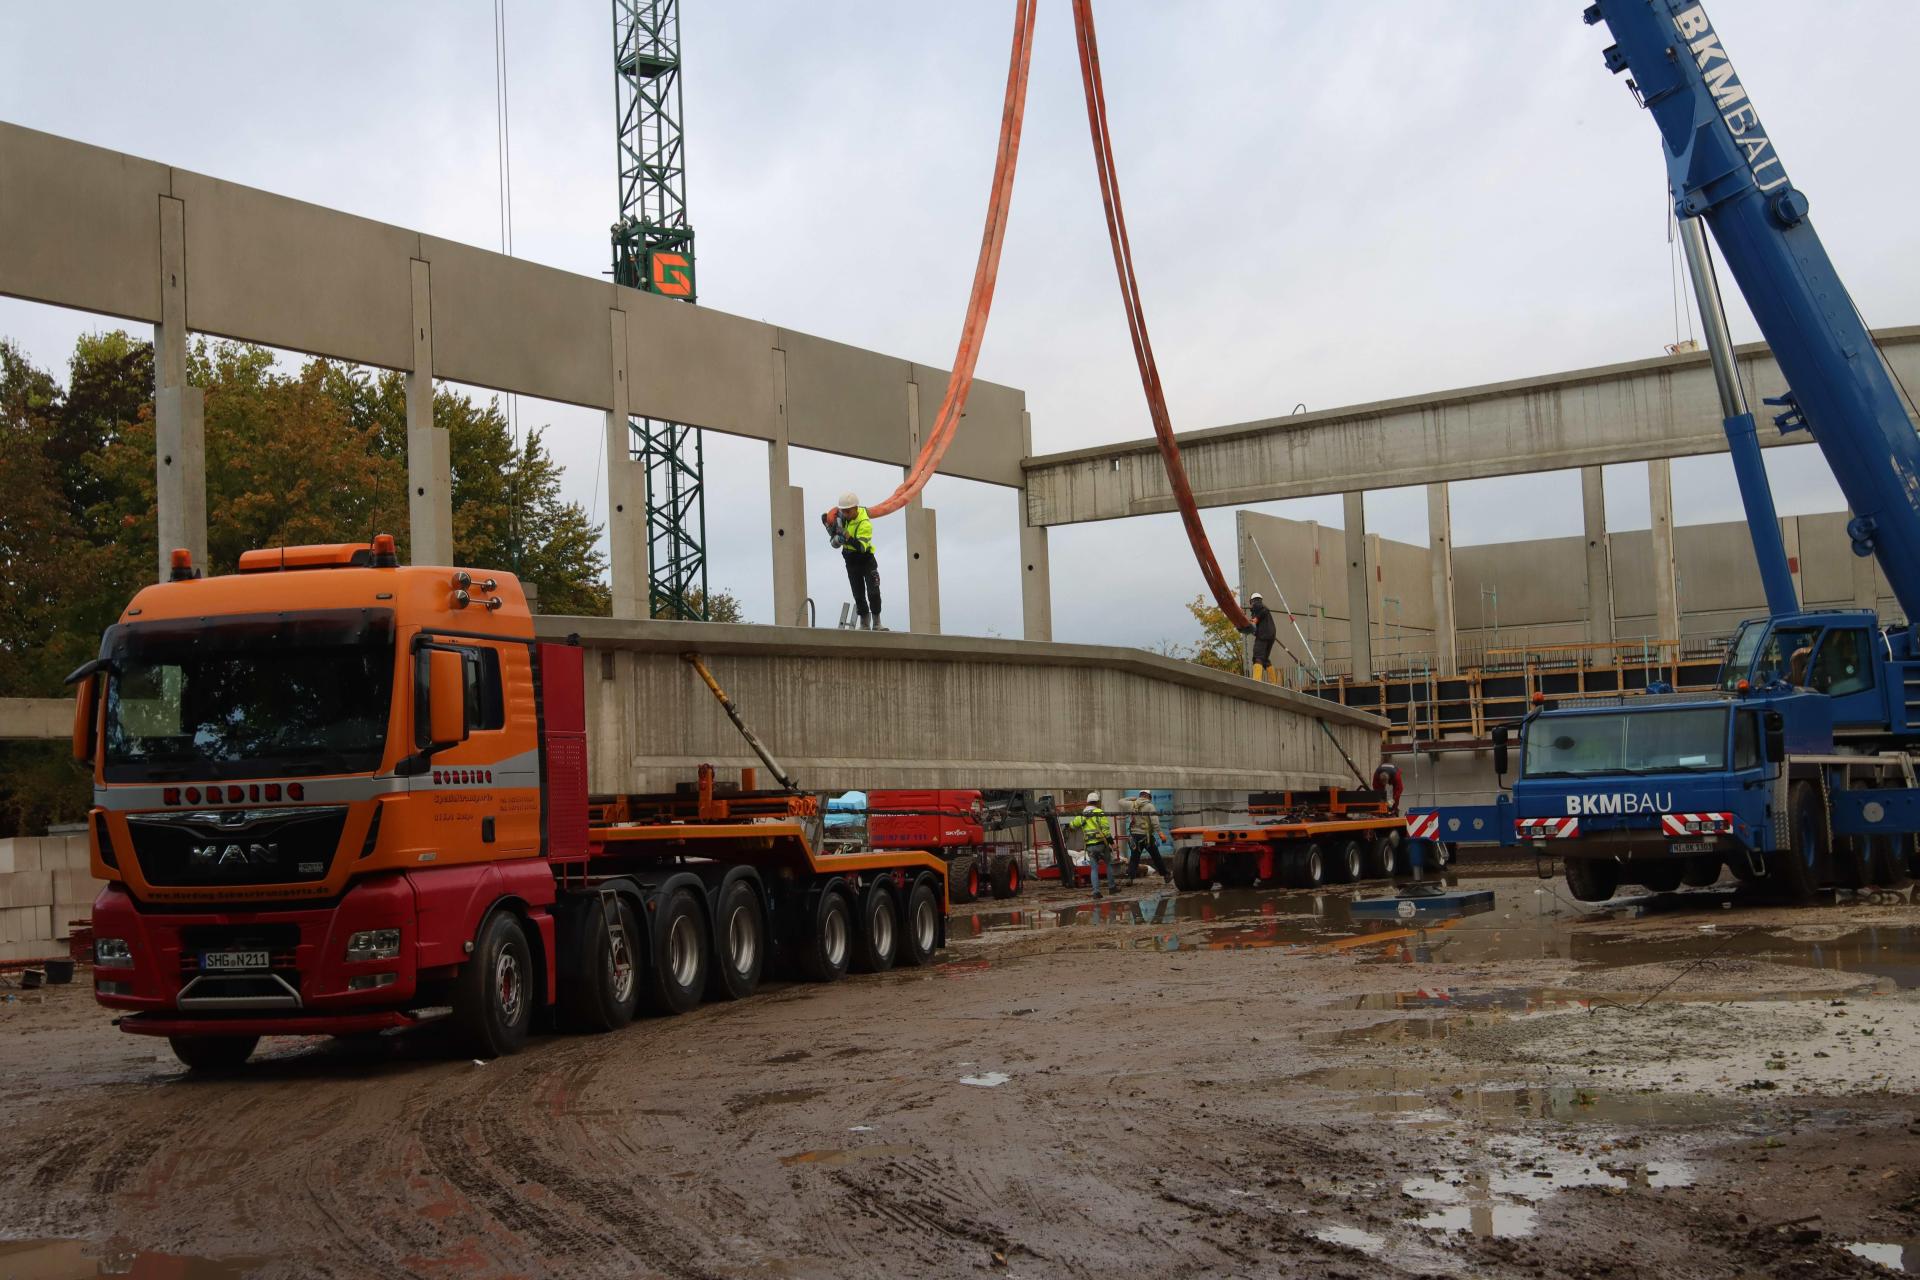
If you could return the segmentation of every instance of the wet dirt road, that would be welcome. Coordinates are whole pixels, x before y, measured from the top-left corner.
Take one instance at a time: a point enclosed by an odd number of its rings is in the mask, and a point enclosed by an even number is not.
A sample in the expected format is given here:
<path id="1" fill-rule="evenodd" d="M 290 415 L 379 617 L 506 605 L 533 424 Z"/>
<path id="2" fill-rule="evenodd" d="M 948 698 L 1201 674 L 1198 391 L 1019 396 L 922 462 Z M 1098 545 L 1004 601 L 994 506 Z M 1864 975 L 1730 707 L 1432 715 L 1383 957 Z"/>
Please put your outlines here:
<path id="1" fill-rule="evenodd" d="M 114 1032 L 80 986 L 0 999 L 0 1277 L 157 1276 L 1591 1276 L 1877 1276 L 1920 1265 L 1920 996 L 1920 910 L 1901 893 L 1785 911 L 1710 890 L 1590 909 L 1563 899 L 1560 882 L 1468 867 L 1456 888 L 1493 892 L 1465 913 L 1369 916 L 1352 902 L 1385 890 L 1140 895 L 1096 904 L 1051 895 L 960 911 L 946 964 L 819 988 L 796 985 L 603 1037 L 543 1037 L 519 1057 L 475 1065 L 423 1034 L 373 1059 L 320 1041 L 270 1041 L 241 1080 L 187 1080 L 163 1044 Z"/>

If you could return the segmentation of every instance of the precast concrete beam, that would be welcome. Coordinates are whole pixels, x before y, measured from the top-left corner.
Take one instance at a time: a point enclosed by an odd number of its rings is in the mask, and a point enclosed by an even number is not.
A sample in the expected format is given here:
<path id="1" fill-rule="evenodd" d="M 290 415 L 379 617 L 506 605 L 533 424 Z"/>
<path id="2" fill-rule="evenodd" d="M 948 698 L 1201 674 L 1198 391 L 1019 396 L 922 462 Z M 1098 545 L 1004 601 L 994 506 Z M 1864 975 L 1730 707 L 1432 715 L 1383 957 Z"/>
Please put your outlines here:
<path id="1" fill-rule="evenodd" d="M 770 533 L 775 623 L 781 626 L 805 626 L 813 623 L 807 609 L 806 537 L 810 524 L 805 508 L 804 489 L 791 484 L 790 445 L 786 427 L 786 352 L 776 350 L 773 369 L 777 416 L 774 438 L 768 442 Z"/>
<path id="2" fill-rule="evenodd" d="M 1679 614 L 1678 585 L 1676 580 L 1670 460 L 1658 457 L 1647 462 L 1652 536 L 1652 565 L 1657 641 L 1678 641 L 1681 636 Z"/>
<path id="3" fill-rule="evenodd" d="M 413 337 L 414 360 L 405 382 L 409 500 L 410 563 L 430 565 L 453 565 L 455 561 L 452 539 L 450 453 L 449 433 L 435 423 L 430 264 L 415 258 L 411 262 Z"/>
<path id="4" fill-rule="evenodd" d="M 1598 465 L 1581 468 L 1582 502 L 1586 559 L 1587 617 L 1587 641 L 1592 644 L 1612 644 L 1615 639 L 1615 616 L 1611 548 L 1607 525 L 1604 492 L 1604 472 Z"/>
<path id="5" fill-rule="evenodd" d="M 65 698 L 0 698 L 0 739 L 39 740 L 67 739 L 72 731 L 74 702 Z"/>
<path id="6" fill-rule="evenodd" d="M 157 582 L 169 578 L 171 552 L 182 547 L 190 552 L 195 566 L 204 572 L 208 568 L 205 489 L 204 392 L 187 383 L 187 289 L 185 208 L 181 201 L 163 196 L 158 199 L 160 319 L 154 325 L 156 510 L 157 514 Z"/>
<path id="7" fill-rule="evenodd" d="M 608 313 L 613 405 L 604 418 L 604 445 L 609 505 L 607 519 L 611 616 L 618 618 L 645 618 L 650 612 L 648 585 L 650 570 L 645 510 L 646 479 L 643 467 L 632 459 L 631 405 L 626 313 L 615 308 Z"/>
<path id="8" fill-rule="evenodd" d="M 1454 594 L 1453 551 L 1450 512 L 1450 496 L 1447 483 L 1441 482 L 1427 485 L 1431 587 L 1433 601 L 1435 666 L 1441 676 L 1457 675 L 1457 625 Z"/>
<path id="9" fill-rule="evenodd" d="M 1347 569 L 1351 677 L 1356 680 L 1370 680 L 1374 672 L 1371 636 L 1373 607 L 1372 574 L 1370 570 L 1364 508 L 1364 492 L 1354 491 L 1343 495 L 1344 521 L 1344 540 Z"/>
<path id="10" fill-rule="evenodd" d="M 1029 495 L 1023 488 L 1019 503 L 1019 542 L 1023 637 L 1030 641 L 1051 641 L 1051 594 L 1049 548 L 1046 528 L 1029 521 Z M 1021 434 L 1024 452 L 1031 453 L 1032 432 L 1031 415 L 1023 412 Z"/>

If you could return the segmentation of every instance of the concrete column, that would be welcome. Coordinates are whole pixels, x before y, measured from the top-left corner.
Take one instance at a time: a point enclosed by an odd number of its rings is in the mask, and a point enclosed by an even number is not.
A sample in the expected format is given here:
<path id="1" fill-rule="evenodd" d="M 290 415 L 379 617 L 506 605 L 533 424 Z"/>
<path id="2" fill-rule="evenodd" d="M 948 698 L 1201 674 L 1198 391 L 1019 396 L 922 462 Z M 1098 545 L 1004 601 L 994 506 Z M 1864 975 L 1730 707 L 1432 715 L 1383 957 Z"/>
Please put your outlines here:
<path id="1" fill-rule="evenodd" d="M 1395 599 L 1403 599 L 1403 595 L 1390 589 L 1383 577 L 1386 563 L 1381 535 L 1368 532 L 1366 540 L 1366 559 L 1369 590 L 1369 615 L 1373 646 L 1373 663 L 1376 671 L 1390 670 L 1400 645 L 1395 638 L 1393 624 L 1396 617 L 1404 619 L 1403 607 L 1397 615 L 1387 602 L 1388 596 L 1393 595 Z"/>
<path id="2" fill-rule="evenodd" d="M 916 494 L 905 507 L 906 524 L 909 628 L 915 633 L 934 634 L 940 631 L 937 557 L 934 512 L 924 506 L 922 498 Z M 921 444 L 920 385 L 910 381 L 906 385 L 909 457 L 917 457 Z"/>
<path id="3" fill-rule="evenodd" d="M 411 263 L 414 361 L 406 380 L 407 447 L 410 562 L 417 565 L 453 565 L 449 432 L 435 425 L 430 272 L 429 263 L 415 258 Z"/>
<path id="4" fill-rule="evenodd" d="M 1670 459 L 1653 459 L 1647 463 L 1652 536 L 1656 640 L 1677 641 L 1680 637 L 1679 606 L 1675 571 L 1674 538 Z"/>
<path id="5" fill-rule="evenodd" d="M 1879 586 L 1876 562 L 1872 556 L 1863 557 L 1850 555 L 1851 566 L 1851 597 L 1855 608 L 1877 610 L 1879 598 Z M 1846 515 L 1849 521 L 1854 517 L 1850 509 Z M 1807 602 L 1803 593 L 1801 597 L 1804 608 Z"/>
<path id="6" fill-rule="evenodd" d="M 1427 496 L 1434 631 L 1433 647 L 1435 666 L 1440 675 L 1449 676 L 1457 674 L 1457 626 L 1453 569 L 1449 486 L 1442 482 L 1427 485 Z"/>
<path id="7" fill-rule="evenodd" d="M 1321 529 L 1317 522 L 1309 521 L 1307 527 L 1312 551 L 1309 597 L 1305 604 L 1315 657 L 1323 665 L 1326 652 L 1326 588 L 1323 570 Z"/>
<path id="8" fill-rule="evenodd" d="M 168 579 L 172 549 L 189 549 L 196 568 L 208 570 L 205 483 L 204 392 L 187 383 L 186 275 L 184 237 L 184 202 L 170 197 L 160 197 L 158 210 L 161 248 L 161 321 L 155 325 L 155 444 L 158 581 Z"/>
<path id="9" fill-rule="evenodd" d="M 1796 599 L 1802 602 L 1803 609 L 1808 604 L 1802 569 L 1803 563 L 1801 547 L 1801 523 L 1799 517 L 1788 517 L 1780 520 L 1783 546 L 1787 559 Z"/>
<path id="10" fill-rule="evenodd" d="M 1363 492 L 1350 492 L 1343 495 L 1344 517 L 1344 539 L 1347 564 L 1349 629 L 1352 678 L 1356 680 L 1371 680 L 1374 671 L 1370 623 L 1373 595 L 1370 569 L 1368 561 Z"/>
<path id="11" fill-rule="evenodd" d="M 1606 520 L 1603 469 L 1598 465 L 1581 467 L 1582 496 L 1586 549 L 1586 578 L 1588 605 L 1587 640 L 1594 644 L 1611 644 L 1616 640 L 1610 543 Z"/>
<path id="12" fill-rule="evenodd" d="M 645 510 L 646 480 L 642 466 L 631 459 L 630 396 L 625 312 L 610 309 L 610 347 L 613 370 L 614 407 L 605 415 L 605 463 L 609 501 L 607 521 L 611 617 L 641 619 L 649 616 L 648 584 L 649 568 Z"/>
<path id="13" fill-rule="evenodd" d="M 804 490 L 791 484 L 788 421 L 786 410 L 786 352 L 774 350 L 774 381 L 776 405 L 775 438 L 769 442 L 769 490 L 775 624 L 782 626 L 808 626 L 812 620 L 807 616 L 806 538 L 813 525 L 805 511 Z"/>
<path id="14" fill-rule="evenodd" d="M 1029 525 L 1029 497 L 1024 487 L 1020 495 L 1019 525 L 1023 630 L 1024 639 L 1047 642 L 1052 640 L 1050 570 L 1047 527 Z M 1031 416 L 1023 412 L 1022 423 L 1023 447 L 1026 456 L 1032 456 Z"/>

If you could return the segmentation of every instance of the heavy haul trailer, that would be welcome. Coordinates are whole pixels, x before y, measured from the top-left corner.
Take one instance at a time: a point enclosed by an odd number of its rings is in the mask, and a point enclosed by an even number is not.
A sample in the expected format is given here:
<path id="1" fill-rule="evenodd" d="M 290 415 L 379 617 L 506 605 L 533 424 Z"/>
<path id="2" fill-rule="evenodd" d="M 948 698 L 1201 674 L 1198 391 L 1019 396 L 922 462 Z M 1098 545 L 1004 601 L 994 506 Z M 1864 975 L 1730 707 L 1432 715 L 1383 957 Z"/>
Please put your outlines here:
<path id="1" fill-rule="evenodd" d="M 1249 821 L 1241 824 L 1176 828 L 1174 839 L 1193 841 L 1175 849 L 1172 874 L 1179 890 L 1206 889 L 1217 883 L 1232 887 L 1274 882 L 1299 888 L 1394 876 L 1407 870 L 1406 819 L 1393 812 L 1386 792 L 1324 788 L 1312 791 L 1255 793 L 1249 797 Z"/>
<path id="2" fill-rule="evenodd" d="M 923 852 L 819 854 L 813 799 L 715 783 L 710 770 L 672 795 L 589 798 L 581 648 L 535 641 L 524 595 L 512 576 L 398 565 L 390 537 L 362 546 L 298 547 L 243 554 L 236 575 L 201 578 L 178 552 L 171 581 L 141 590 L 103 640 L 99 657 L 76 672 L 75 755 L 93 766 L 92 871 L 105 885 L 94 906 L 96 996 L 128 1032 L 166 1036 L 189 1067 L 236 1067 L 264 1034 L 377 1034 L 445 1015 L 470 1053 L 488 1056 L 517 1050 L 537 1019 L 593 1030 L 623 1026 L 643 1003 L 668 1014 L 752 993 L 773 959 L 814 980 L 929 960 L 944 943 L 945 863 Z"/>
<path id="3" fill-rule="evenodd" d="M 951 901 L 970 903 L 988 893 L 997 900 L 1019 896 L 1035 846 L 1032 836 L 1035 821 L 1046 823 L 1054 870 L 1070 864 L 1052 797 L 1023 791 L 939 790 L 876 790 L 868 793 L 867 841 L 876 849 L 913 848 L 935 851 L 948 862 Z"/>

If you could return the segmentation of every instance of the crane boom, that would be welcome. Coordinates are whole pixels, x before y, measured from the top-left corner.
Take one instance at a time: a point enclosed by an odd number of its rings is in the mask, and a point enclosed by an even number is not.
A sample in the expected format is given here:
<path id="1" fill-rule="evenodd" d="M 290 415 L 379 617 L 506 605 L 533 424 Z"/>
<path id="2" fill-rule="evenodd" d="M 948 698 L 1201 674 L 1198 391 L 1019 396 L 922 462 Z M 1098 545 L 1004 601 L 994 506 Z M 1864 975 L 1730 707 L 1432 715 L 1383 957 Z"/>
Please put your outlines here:
<path id="1" fill-rule="evenodd" d="M 1604 22 L 1617 43 L 1605 52 L 1610 70 L 1631 72 L 1630 84 L 1662 132 L 1678 217 L 1703 217 L 1790 386 L 1775 422 L 1784 433 L 1805 430 L 1820 447 L 1854 514 L 1848 528 L 1856 555 L 1874 555 L 1909 624 L 1920 619 L 1920 441 L 1895 383 L 1808 217 L 1809 201 L 1792 182 L 1703 5 L 1690 0 L 1600 0 L 1585 11 L 1588 24 Z"/>

